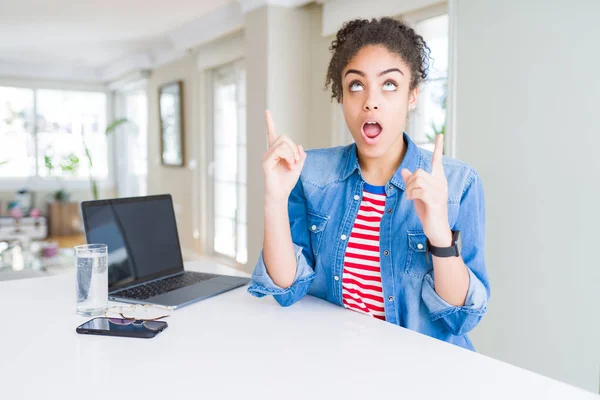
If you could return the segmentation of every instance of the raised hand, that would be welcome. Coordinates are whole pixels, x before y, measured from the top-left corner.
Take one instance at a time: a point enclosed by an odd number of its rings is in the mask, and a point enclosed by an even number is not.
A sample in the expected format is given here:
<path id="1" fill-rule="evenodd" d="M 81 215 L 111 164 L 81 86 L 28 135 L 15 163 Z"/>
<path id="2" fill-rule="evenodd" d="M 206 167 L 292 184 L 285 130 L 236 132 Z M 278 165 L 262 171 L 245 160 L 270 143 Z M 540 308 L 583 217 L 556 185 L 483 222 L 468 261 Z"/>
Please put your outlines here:
<path id="1" fill-rule="evenodd" d="M 415 209 L 423 227 L 424 232 L 431 244 L 437 247 L 447 247 L 452 245 L 452 234 L 449 226 L 448 217 L 448 185 L 443 166 L 443 151 L 444 135 L 437 135 L 435 143 L 435 147 L 432 159 L 432 169 L 430 174 L 420 168 L 412 174 L 407 168 L 401 171 L 402 176 L 406 185 L 406 189 L 405 193 L 406 199 L 414 201 Z"/>
<path id="2" fill-rule="evenodd" d="M 306 154 L 301 146 L 296 144 L 288 137 L 284 135 L 278 136 L 276 132 L 275 127 L 270 111 L 266 110 L 266 115 L 268 142 L 268 148 L 263 157 L 263 169 L 265 181 L 265 202 L 287 202 L 288 197 L 298 180 L 306 158 Z"/>

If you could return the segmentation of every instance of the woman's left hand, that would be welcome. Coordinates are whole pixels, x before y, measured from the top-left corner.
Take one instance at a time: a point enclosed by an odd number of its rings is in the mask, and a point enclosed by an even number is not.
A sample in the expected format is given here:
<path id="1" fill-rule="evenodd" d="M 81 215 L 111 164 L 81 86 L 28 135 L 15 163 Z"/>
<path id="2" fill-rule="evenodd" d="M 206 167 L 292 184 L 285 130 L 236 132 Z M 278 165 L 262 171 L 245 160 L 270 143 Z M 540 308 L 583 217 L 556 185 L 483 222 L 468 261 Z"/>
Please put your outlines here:
<path id="1" fill-rule="evenodd" d="M 421 169 L 419 169 L 412 173 L 406 168 L 401 171 L 402 176 L 406 185 L 405 195 L 407 200 L 413 200 L 417 214 L 423 227 L 424 233 L 427 237 L 432 245 L 438 247 L 448 247 L 452 245 L 452 234 L 448 220 L 448 185 L 443 166 L 443 147 L 444 135 L 440 134 L 436 138 L 432 161 L 432 170 L 431 174 Z"/>

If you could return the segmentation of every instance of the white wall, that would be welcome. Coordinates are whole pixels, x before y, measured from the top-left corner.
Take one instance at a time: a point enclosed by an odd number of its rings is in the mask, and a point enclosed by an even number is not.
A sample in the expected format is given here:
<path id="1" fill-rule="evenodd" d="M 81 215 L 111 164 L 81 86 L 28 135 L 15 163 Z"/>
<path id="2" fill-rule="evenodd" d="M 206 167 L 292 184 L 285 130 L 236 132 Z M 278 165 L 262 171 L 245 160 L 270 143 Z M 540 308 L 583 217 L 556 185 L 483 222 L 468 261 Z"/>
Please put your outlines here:
<path id="1" fill-rule="evenodd" d="M 391 17 L 393 16 L 416 12 L 417 10 L 445 3 L 445 0 L 379 0 L 375 1 L 353 0 L 328 0 L 324 3 L 323 10 L 323 16 L 322 33 L 324 36 L 335 35 L 337 30 L 341 28 L 344 22 L 357 18 L 377 18 L 385 16 Z"/>
<path id="2" fill-rule="evenodd" d="M 261 135 L 266 135 L 266 128 L 264 111 L 267 106 L 268 54 L 267 38 L 268 34 L 268 13 L 266 7 L 263 7 L 245 14 L 245 40 L 244 53 L 252 57 L 246 57 L 247 89 L 247 178 L 248 188 L 247 192 L 248 246 L 248 260 L 247 271 L 251 270 L 255 264 L 262 246 L 263 236 L 263 202 L 264 182 L 261 168 L 262 156 L 266 148 L 266 139 Z"/>
<path id="3" fill-rule="evenodd" d="M 333 107 L 338 106 L 337 101 L 331 99 L 331 90 L 325 90 L 326 73 L 331 57 L 331 53 L 329 47 L 334 37 L 329 35 L 325 37 L 321 34 L 322 28 L 322 6 L 314 5 L 309 8 L 310 16 L 310 62 L 309 66 L 310 72 L 310 101 L 309 108 L 310 112 L 309 123 L 304 144 L 305 148 L 318 148 L 329 147 L 333 145 Z"/>
<path id="4" fill-rule="evenodd" d="M 489 312 L 472 336 L 478 351 L 493 357 L 593 391 L 598 393 L 600 369 L 600 264 L 596 253 L 599 241 L 600 211 L 598 204 L 600 176 L 600 130 L 597 118 L 600 101 L 600 80 L 598 76 L 600 25 L 600 1 L 586 0 L 521 1 L 517 0 L 456 0 L 458 47 L 457 117 L 456 145 L 458 157 L 476 167 L 481 175 L 485 190 L 487 211 L 487 242 L 486 251 L 491 289 Z"/>
<path id="5" fill-rule="evenodd" d="M 247 91 L 248 95 L 247 116 L 248 153 L 247 157 L 248 205 L 248 261 L 247 270 L 252 271 L 263 244 L 263 218 L 264 187 L 262 167 L 262 157 L 267 148 L 265 109 L 271 109 L 279 135 L 285 134 L 297 143 L 309 149 L 311 143 L 308 139 L 312 131 L 318 131 L 329 128 L 311 122 L 311 115 L 324 116 L 311 105 L 315 95 L 315 86 L 323 87 L 321 81 L 317 83 L 312 81 L 312 44 L 319 41 L 312 34 L 319 26 L 312 7 L 303 7 L 294 9 L 274 6 L 265 6 L 245 14 L 245 47 L 247 75 Z M 317 64 L 323 63 L 317 60 Z"/>
<path id="6" fill-rule="evenodd" d="M 280 7 L 268 7 L 267 66 L 268 75 L 267 88 L 267 106 L 272 112 L 277 127 L 278 133 L 288 135 L 296 144 L 304 143 L 309 128 L 310 82 L 310 57 L 311 53 L 310 44 L 310 13 L 304 8 L 297 9 Z M 257 134 L 256 138 L 267 144 L 266 131 Z"/>
<path id="7" fill-rule="evenodd" d="M 193 215 L 195 205 L 191 189 L 194 183 L 194 171 L 189 168 L 190 161 L 197 159 L 194 144 L 199 132 L 195 117 L 198 109 L 198 70 L 196 66 L 196 59 L 193 54 L 154 70 L 149 79 L 147 87 L 148 103 L 148 195 L 168 193 L 172 195 L 173 199 L 179 236 L 182 248 L 199 250 L 200 242 L 193 237 L 194 224 Z M 166 167 L 161 164 L 160 151 L 159 87 L 164 84 L 178 80 L 183 81 L 183 108 L 184 150 L 184 167 Z"/>

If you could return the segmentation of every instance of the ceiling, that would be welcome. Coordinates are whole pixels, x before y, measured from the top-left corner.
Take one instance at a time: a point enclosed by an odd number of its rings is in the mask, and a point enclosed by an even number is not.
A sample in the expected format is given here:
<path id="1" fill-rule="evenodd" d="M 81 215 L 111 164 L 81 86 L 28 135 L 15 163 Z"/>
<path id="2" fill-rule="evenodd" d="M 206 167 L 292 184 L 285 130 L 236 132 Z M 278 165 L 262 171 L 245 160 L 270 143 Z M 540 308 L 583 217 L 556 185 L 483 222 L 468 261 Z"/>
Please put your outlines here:
<path id="1" fill-rule="evenodd" d="M 160 54 L 171 51 L 177 46 L 173 41 L 173 33 L 196 20 L 224 9 L 240 6 L 233 0 L 81 0 L 0 0 L 0 66 L 0 75 L 7 75 L 7 71 L 57 71 L 67 65 L 69 71 L 84 71 L 86 76 L 106 77 L 103 73 L 108 66 L 129 57 L 143 57 L 151 63 Z"/>

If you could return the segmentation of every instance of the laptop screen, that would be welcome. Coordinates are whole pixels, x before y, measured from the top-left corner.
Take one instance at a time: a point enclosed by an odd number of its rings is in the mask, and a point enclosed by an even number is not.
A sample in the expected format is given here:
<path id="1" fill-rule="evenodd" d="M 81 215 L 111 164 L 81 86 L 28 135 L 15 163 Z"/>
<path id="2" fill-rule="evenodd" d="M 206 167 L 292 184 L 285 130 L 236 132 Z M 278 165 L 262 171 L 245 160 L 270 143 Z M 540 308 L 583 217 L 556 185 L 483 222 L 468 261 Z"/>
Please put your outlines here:
<path id="1" fill-rule="evenodd" d="M 108 270 L 109 292 L 139 283 L 183 271 L 183 263 L 171 196 L 167 195 L 134 198 L 105 200 L 82 202 L 82 209 L 87 243 L 106 244 L 108 248 Z"/>

